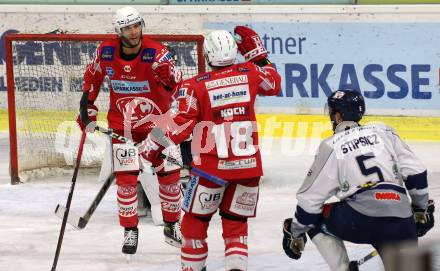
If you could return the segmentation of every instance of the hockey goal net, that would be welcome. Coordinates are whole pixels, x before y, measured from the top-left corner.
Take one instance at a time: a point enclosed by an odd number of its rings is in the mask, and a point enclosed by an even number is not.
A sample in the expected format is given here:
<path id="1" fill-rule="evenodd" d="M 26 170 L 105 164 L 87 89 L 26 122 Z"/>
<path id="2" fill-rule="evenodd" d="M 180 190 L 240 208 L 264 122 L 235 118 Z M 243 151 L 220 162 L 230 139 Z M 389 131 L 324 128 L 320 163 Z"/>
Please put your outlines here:
<path id="1" fill-rule="evenodd" d="M 76 157 L 80 136 L 80 131 L 75 122 L 79 107 L 79 103 L 82 93 L 83 75 L 86 65 L 92 61 L 97 47 L 101 41 L 114 37 L 114 35 L 101 34 L 97 35 L 69 34 L 14 34 L 6 36 L 6 60 L 8 95 L 8 106 L 10 134 L 10 167 L 11 183 L 15 184 L 27 179 L 34 175 L 42 175 L 46 171 L 72 167 Z M 205 64 L 202 55 L 203 35 L 150 35 L 150 37 L 165 44 L 175 55 L 177 64 L 183 72 L 185 78 L 191 77 L 205 70 Z M 89 134 L 85 145 L 81 163 L 82 167 L 96 168 L 100 166 L 105 148 L 105 136 L 96 134 Z M 105 79 L 96 103 L 100 111 L 97 122 L 101 125 L 106 126 L 105 120 L 109 102 L 109 93 L 108 84 Z"/>

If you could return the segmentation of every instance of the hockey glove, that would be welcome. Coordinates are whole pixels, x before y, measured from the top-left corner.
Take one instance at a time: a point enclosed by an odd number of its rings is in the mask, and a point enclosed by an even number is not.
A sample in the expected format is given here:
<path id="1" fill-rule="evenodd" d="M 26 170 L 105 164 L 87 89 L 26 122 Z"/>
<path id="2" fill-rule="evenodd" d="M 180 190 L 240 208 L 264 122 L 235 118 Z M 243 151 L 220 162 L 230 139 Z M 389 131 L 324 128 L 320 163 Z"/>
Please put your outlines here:
<path id="1" fill-rule="evenodd" d="M 283 242 L 283 248 L 287 256 L 291 258 L 296 260 L 300 258 L 304 249 L 307 239 L 305 234 L 301 234 L 300 236 L 296 237 L 292 236 L 291 230 L 292 218 L 288 218 L 284 220 L 283 227 L 283 235 L 284 233 Z"/>
<path id="2" fill-rule="evenodd" d="M 420 207 L 412 206 L 413 210 L 415 222 L 416 224 L 417 236 L 420 237 L 424 236 L 434 225 L 434 212 L 435 210 L 434 201 L 429 199 L 427 209 L 418 208 Z"/>
<path id="3" fill-rule="evenodd" d="M 151 163 L 154 163 L 158 158 L 161 153 L 165 148 L 165 147 L 157 143 L 151 133 L 150 133 L 145 140 L 140 143 L 138 147 L 139 149 L 139 153 L 142 157 L 144 159 Z"/>
<path id="4" fill-rule="evenodd" d="M 268 53 L 262 42 L 261 38 L 259 36 L 255 31 L 248 27 L 244 26 L 236 26 L 234 30 L 235 38 L 239 52 L 242 54 L 246 61 L 256 62 L 267 59 Z"/>
<path id="5" fill-rule="evenodd" d="M 94 104 L 88 104 L 87 107 L 87 116 L 82 116 L 81 112 L 77 117 L 76 121 L 81 129 L 82 130 L 88 132 L 93 133 L 97 125 L 96 124 L 98 109 Z"/>
<path id="6" fill-rule="evenodd" d="M 159 63 L 157 62 L 153 63 L 152 67 L 153 71 L 153 76 L 155 77 L 156 81 L 161 83 L 168 91 L 172 90 L 181 82 L 182 78 L 182 74 L 175 66 L 175 61 L 173 60 L 169 60 L 171 61 L 167 61 Z"/>

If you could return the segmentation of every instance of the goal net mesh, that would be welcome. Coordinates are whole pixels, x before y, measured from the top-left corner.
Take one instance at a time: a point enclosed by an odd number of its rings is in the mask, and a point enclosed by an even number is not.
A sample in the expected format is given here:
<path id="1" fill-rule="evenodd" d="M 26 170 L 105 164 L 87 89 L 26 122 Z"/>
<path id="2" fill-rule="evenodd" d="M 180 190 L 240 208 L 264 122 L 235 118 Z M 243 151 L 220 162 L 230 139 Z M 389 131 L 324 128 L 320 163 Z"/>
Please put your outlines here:
<path id="1" fill-rule="evenodd" d="M 79 102 L 82 94 L 83 76 L 86 65 L 92 61 L 100 41 L 81 39 L 76 39 L 73 35 L 71 40 L 12 40 L 11 46 L 12 50 L 13 72 L 15 103 L 15 115 L 17 144 L 16 149 L 18 162 L 18 173 L 21 178 L 27 179 L 29 170 L 72 167 L 76 158 L 81 133 L 75 121 L 78 114 Z M 180 40 L 178 36 L 173 36 L 171 42 L 169 37 L 156 37 L 151 37 L 162 42 L 174 53 L 178 67 L 182 70 L 185 79 L 194 76 L 200 71 L 199 61 L 202 61 L 200 44 L 195 38 L 192 42 L 190 39 Z M 84 148 L 81 165 L 83 167 L 95 168 L 100 166 L 108 139 L 99 133 L 89 134 Z M 99 109 L 98 124 L 106 127 L 106 115 L 109 105 L 109 81 L 107 77 L 103 83 L 98 98 L 95 103 Z"/>

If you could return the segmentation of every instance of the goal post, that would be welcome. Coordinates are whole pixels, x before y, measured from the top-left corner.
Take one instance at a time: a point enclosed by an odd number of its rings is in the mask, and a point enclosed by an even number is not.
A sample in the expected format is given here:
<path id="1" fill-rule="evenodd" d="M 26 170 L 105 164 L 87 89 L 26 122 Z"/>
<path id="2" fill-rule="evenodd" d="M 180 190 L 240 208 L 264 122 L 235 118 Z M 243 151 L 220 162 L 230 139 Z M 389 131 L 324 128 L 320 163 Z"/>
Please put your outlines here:
<path id="1" fill-rule="evenodd" d="M 72 146 L 64 151 L 65 146 L 77 142 L 71 139 L 79 138 L 79 130 L 74 123 L 79 107 L 79 103 L 82 93 L 83 76 L 86 65 L 92 61 L 96 50 L 100 42 L 117 36 L 111 34 L 8 34 L 5 39 L 9 126 L 10 148 L 10 175 L 12 184 L 20 183 L 20 179 L 24 172 L 41 169 L 60 168 L 72 166 L 73 161 L 69 159 L 75 156 Z M 191 77 L 205 71 L 205 63 L 202 52 L 203 42 L 203 35 L 160 34 L 147 36 L 166 45 L 175 55 L 177 66 L 182 70 L 184 79 Z M 87 140 L 89 148 L 84 149 L 84 165 L 90 167 L 99 167 L 103 153 L 96 154 L 97 135 L 90 135 Z M 108 79 L 105 79 L 96 103 L 100 111 L 97 121 L 104 121 L 108 110 L 109 96 Z"/>

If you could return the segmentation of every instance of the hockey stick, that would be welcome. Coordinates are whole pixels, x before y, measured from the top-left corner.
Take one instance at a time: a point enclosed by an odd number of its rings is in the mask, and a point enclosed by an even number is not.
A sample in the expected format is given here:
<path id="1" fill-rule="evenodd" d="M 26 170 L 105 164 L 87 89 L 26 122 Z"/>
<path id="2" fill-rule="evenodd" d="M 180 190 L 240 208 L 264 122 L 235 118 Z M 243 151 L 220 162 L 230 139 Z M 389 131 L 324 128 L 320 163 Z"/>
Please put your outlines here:
<path id="1" fill-rule="evenodd" d="M 193 173 L 210 181 L 221 186 L 228 186 L 228 181 L 212 175 L 201 170 L 195 167 L 181 163 L 176 159 L 172 157 L 168 156 L 164 154 L 160 154 L 160 158 L 162 158 L 168 161 L 173 164 L 183 168 L 189 170 Z"/>
<path id="2" fill-rule="evenodd" d="M 375 250 L 374 250 L 362 258 L 358 260 L 352 261 L 350 261 L 349 266 L 349 271 L 357 271 L 359 270 L 359 266 L 363 264 L 367 261 L 378 255 L 378 252 Z"/>
<path id="3" fill-rule="evenodd" d="M 78 230 L 84 229 L 94 212 L 98 206 L 111 185 L 114 179 L 114 175 L 112 173 L 105 181 L 100 189 L 98 193 L 95 197 L 90 206 L 83 216 L 80 216 L 72 212 L 70 214 L 67 221 L 69 224 Z M 66 210 L 65 206 L 58 204 L 55 210 L 55 214 L 59 217 L 62 218 Z"/>
<path id="4" fill-rule="evenodd" d="M 210 181 L 221 186 L 226 186 L 229 184 L 227 181 L 220 178 L 212 175 L 197 168 L 190 165 L 186 165 L 182 163 L 173 157 L 167 156 L 164 154 L 160 154 L 160 157 L 175 165 L 189 170 L 193 173 Z M 163 130 L 157 129 L 153 129 L 151 132 L 155 138 L 159 141 L 158 143 L 167 148 L 170 144 L 169 142 L 165 140 L 165 136 L 162 131 Z"/>
<path id="5" fill-rule="evenodd" d="M 66 210 L 65 210 L 59 235 L 57 246 L 54 259 L 53 264 L 51 271 L 55 271 L 59 257 L 62 243 L 66 226 L 70 208 L 73 196 L 73 192 L 75 187 L 77 177 L 80 165 L 83 149 L 86 137 L 86 132 L 84 131 L 83 130 L 80 142 L 77 156 L 76 163 L 73 175 L 70 189 L 66 205 Z"/>
<path id="6" fill-rule="evenodd" d="M 114 179 L 114 175 L 112 173 L 105 181 L 86 212 L 82 217 L 74 213 L 70 213 L 70 215 L 67 222 L 76 229 L 80 230 L 85 228 L 94 212 L 110 187 Z M 114 133 L 110 130 L 106 129 L 102 127 L 96 126 L 95 130 L 99 131 L 105 134 L 122 142 L 127 143 L 131 143 L 135 146 L 134 142 L 132 142 L 127 138 Z M 63 218 L 64 214 L 67 208 L 59 204 L 56 206 L 55 213 L 57 217 Z"/>
<path id="7" fill-rule="evenodd" d="M 193 173 L 208 180 L 221 186 L 227 186 L 229 183 L 225 180 L 212 175 L 197 168 L 190 165 L 186 165 L 182 163 L 180 163 L 177 159 L 161 154 L 160 157 L 176 165 L 189 170 Z M 136 146 L 134 142 L 128 138 L 115 133 L 108 129 L 96 125 L 95 130 L 99 131 L 105 134 L 122 142 Z M 163 138 L 163 134 L 161 134 L 161 131 L 157 129 L 153 129 L 152 132 L 155 137 L 159 140 Z M 169 146 L 169 142 L 158 142 L 165 147 Z M 165 141 L 164 139 L 160 141 Z"/>

